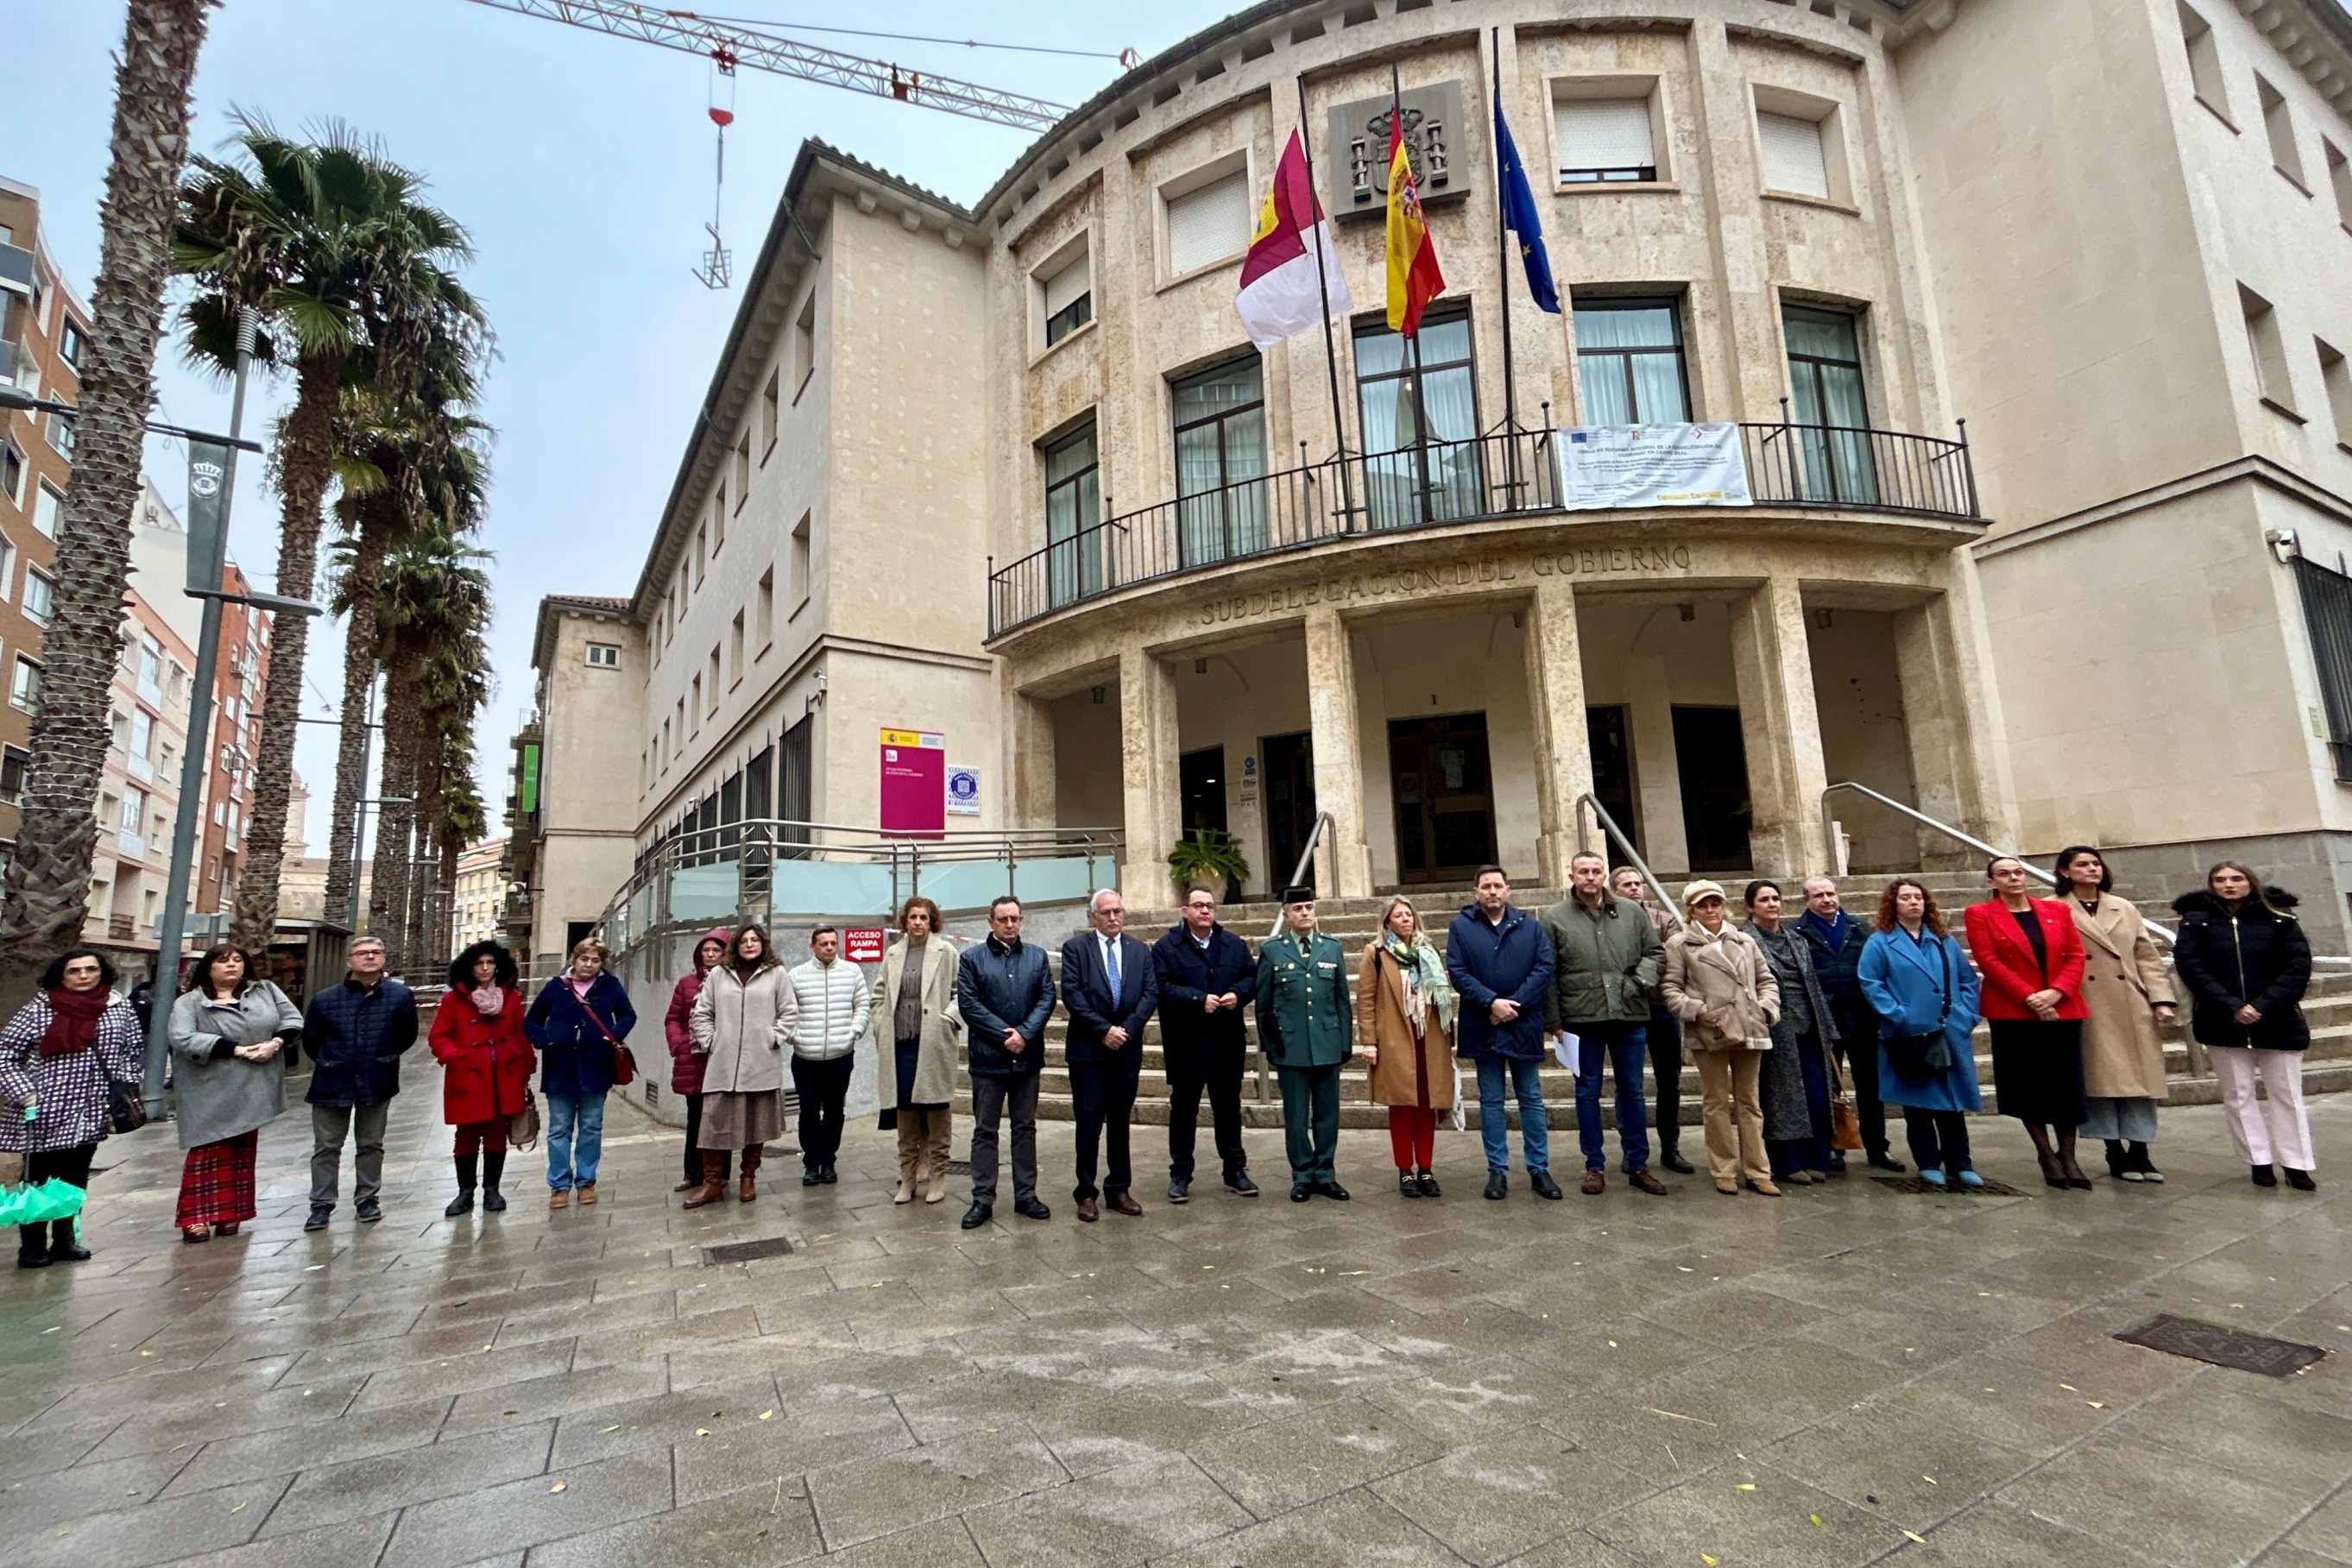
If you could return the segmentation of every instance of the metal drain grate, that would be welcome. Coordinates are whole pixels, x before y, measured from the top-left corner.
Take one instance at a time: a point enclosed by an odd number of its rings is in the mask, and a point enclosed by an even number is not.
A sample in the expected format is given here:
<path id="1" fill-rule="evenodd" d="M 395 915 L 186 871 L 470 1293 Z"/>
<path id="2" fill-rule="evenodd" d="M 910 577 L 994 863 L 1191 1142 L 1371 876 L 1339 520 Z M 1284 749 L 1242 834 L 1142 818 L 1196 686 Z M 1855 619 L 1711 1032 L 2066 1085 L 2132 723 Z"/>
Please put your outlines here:
<path id="1" fill-rule="evenodd" d="M 1932 1193 L 1954 1196 L 1983 1196 L 2011 1197 L 2028 1196 L 2021 1190 L 1989 1177 L 1984 1179 L 1982 1186 L 1973 1188 L 1955 1184 L 1942 1187 L 1931 1186 L 1916 1175 L 1899 1176 L 1874 1176 L 1872 1180 L 1899 1193 L 1911 1194 Z"/>
<path id="2" fill-rule="evenodd" d="M 794 1249 L 787 1238 L 778 1237 L 744 1242 L 714 1245 L 704 1248 L 706 1266 L 718 1266 L 791 1254 Z"/>
<path id="3" fill-rule="evenodd" d="M 2289 1376 L 2325 1358 L 2327 1353 L 2319 1347 L 2243 1332 L 2222 1325 L 2161 1312 L 2145 1323 L 2112 1337 L 2121 1342 L 2220 1366 L 2277 1377 Z"/>
<path id="4" fill-rule="evenodd" d="M 971 1173 L 971 1162 L 967 1159 L 962 1160 L 950 1159 L 947 1164 L 946 1170 L 948 1175 L 969 1176 Z"/>

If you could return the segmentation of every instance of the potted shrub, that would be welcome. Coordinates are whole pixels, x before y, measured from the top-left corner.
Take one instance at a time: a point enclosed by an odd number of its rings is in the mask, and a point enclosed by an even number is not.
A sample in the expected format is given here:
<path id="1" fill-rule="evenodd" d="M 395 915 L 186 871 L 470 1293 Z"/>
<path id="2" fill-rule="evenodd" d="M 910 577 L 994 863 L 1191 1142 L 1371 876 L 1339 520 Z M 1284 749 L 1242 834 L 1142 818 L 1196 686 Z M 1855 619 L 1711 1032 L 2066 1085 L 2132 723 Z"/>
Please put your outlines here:
<path id="1" fill-rule="evenodd" d="M 1234 904 L 1242 897 L 1242 885 L 1251 872 L 1237 839 L 1221 830 L 1199 829 L 1181 836 L 1167 859 L 1180 901 L 1195 888 L 1205 888 L 1216 893 L 1222 901 Z"/>

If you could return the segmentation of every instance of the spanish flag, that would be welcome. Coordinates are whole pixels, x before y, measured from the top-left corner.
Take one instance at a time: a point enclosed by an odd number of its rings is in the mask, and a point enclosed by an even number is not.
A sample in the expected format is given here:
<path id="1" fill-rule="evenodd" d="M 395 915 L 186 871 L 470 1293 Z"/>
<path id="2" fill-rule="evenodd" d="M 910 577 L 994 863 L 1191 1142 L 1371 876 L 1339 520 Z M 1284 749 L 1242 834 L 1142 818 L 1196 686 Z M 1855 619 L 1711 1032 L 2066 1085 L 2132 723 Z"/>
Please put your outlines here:
<path id="1" fill-rule="evenodd" d="M 1417 187 L 1402 134 L 1402 114 L 1400 93 L 1392 100 L 1386 224 L 1387 320 L 1391 329 L 1408 338 L 1414 336 L 1426 304 L 1444 289 L 1444 283 L 1418 195 Z"/>

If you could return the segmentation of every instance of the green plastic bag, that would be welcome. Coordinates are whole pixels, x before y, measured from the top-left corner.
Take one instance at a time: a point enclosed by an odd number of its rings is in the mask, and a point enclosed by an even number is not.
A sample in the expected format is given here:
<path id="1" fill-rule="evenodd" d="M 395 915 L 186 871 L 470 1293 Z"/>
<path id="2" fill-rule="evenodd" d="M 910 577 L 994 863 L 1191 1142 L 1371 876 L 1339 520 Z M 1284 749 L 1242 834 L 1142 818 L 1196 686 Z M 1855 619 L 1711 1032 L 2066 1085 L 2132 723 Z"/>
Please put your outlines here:
<path id="1" fill-rule="evenodd" d="M 40 1183 L 0 1188 L 0 1227 L 41 1224 L 79 1216 L 86 1198 L 85 1191 L 54 1176 Z"/>

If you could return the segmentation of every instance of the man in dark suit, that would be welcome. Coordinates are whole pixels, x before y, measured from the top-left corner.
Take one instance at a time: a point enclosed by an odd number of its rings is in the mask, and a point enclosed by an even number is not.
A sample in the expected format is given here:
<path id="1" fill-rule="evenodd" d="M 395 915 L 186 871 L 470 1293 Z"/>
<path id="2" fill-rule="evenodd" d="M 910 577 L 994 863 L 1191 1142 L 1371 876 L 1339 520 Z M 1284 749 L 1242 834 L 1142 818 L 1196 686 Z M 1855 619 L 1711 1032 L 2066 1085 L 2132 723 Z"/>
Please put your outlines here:
<path id="1" fill-rule="evenodd" d="M 1214 1138 L 1227 1189 L 1239 1196 L 1256 1197 L 1258 1189 L 1247 1174 L 1240 1109 L 1242 1081 L 1248 1045 L 1242 1009 L 1255 996 L 1256 962 L 1246 943 L 1217 922 L 1215 895 L 1204 888 L 1194 888 L 1186 898 L 1182 921 L 1161 936 L 1152 949 L 1159 994 L 1163 1052 L 1170 1093 L 1170 1203 L 1185 1204 L 1194 1171 L 1194 1141 L 1200 1100 L 1204 1088 L 1212 1107 Z"/>
<path id="2" fill-rule="evenodd" d="M 1071 937 L 1062 949 L 1061 992 L 1069 1018 L 1065 1053 L 1076 1104 L 1076 1181 L 1074 1192 L 1079 1219 L 1093 1223 L 1099 1216 L 1098 1199 L 1130 1218 L 1143 1212 L 1130 1191 L 1129 1124 L 1138 1089 L 1142 1031 L 1157 1003 L 1157 986 L 1150 948 L 1123 933 L 1124 905 L 1118 892 L 1106 888 L 1096 893 L 1089 905 L 1090 932 Z M 1102 1186 L 1096 1186 L 1097 1150 L 1108 1145 Z"/>

